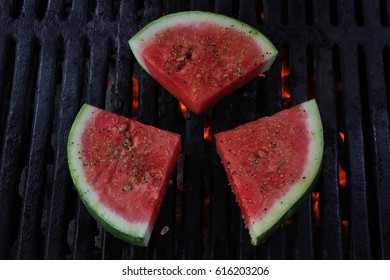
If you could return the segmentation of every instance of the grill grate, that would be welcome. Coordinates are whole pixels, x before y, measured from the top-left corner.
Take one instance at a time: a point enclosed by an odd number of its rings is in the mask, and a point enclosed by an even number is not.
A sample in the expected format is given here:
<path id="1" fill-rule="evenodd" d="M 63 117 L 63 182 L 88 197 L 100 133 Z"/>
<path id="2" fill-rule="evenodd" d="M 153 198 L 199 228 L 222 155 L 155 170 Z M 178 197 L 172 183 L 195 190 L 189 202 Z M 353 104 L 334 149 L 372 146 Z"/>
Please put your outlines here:
<path id="1" fill-rule="evenodd" d="M 326 0 L 255 0 L 173 1 L 169 0 L 121 1 L 76 1 L 66 0 L 6 1 L 0 0 L 0 226 L 0 249 L 0 259 L 240 259 L 390 259 L 390 136 L 389 131 L 390 63 L 389 26 L 390 4 L 388 0 Z M 67 166 L 66 143 L 69 129 L 82 103 L 86 102 L 132 118 L 133 75 L 139 86 L 137 117 L 140 121 L 183 134 L 183 153 L 165 198 L 149 247 L 137 248 L 118 240 L 97 225 L 80 202 L 72 185 Z M 213 134 L 315 97 L 318 102 L 324 127 L 325 147 L 323 168 L 312 196 L 307 198 L 296 214 L 281 227 L 262 245 L 254 247 L 249 244 L 249 238 L 213 143 L 204 139 L 204 124 L 211 124 Z M 176 100 L 156 83 L 135 61 L 126 41 L 144 25 L 164 14 L 188 9 L 213 11 L 235 17 L 260 29 L 273 41 L 280 53 L 269 72 L 259 77 L 219 103 L 211 110 L 199 117 L 187 111 L 185 118 Z"/>

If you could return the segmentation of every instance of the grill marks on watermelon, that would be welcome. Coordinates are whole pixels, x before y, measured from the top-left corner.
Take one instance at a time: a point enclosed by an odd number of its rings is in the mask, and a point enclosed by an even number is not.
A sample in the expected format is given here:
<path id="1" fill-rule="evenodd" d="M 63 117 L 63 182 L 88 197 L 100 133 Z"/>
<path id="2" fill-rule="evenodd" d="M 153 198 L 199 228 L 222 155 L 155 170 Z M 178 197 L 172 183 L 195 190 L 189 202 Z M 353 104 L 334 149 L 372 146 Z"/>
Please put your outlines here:
<path id="1" fill-rule="evenodd" d="M 216 135 L 217 150 L 221 157 L 231 185 L 241 209 L 243 216 L 252 238 L 252 243 L 256 244 L 260 240 L 289 213 L 300 199 L 307 191 L 312 184 L 319 170 L 322 157 L 323 142 L 322 135 L 322 128 L 317 107 L 314 100 L 302 104 L 280 112 L 270 117 L 265 117 L 238 127 L 229 131 L 222 132 Z"/>
<path id="2" fill-rule="evenodd" d="M 145 231 L 151 231 L 157 217 L 160 206 L 181 149 L 179 135 L 140 123 L 85 104 L 77 117 L 70 134 L 68 146 L 68 154 L 72 177 L 76 187 L 88 209 L 103 225 L 110 224 L 108 230 L 115 228 L 111 232 L 130 242 L 134 239 L 139 243 L 147 243 L 150 233 Z M 108 220 L 109 215 L 120 217 L 124 224 L 128 223 L 128 232 L 118 234 L 118 228 L 126 228 L 126 225 L 114 225 L 118 221 Z M 132 231 L 139 236 L 125 236 L 132 234 L 131 226 L 136 228 Z"/>

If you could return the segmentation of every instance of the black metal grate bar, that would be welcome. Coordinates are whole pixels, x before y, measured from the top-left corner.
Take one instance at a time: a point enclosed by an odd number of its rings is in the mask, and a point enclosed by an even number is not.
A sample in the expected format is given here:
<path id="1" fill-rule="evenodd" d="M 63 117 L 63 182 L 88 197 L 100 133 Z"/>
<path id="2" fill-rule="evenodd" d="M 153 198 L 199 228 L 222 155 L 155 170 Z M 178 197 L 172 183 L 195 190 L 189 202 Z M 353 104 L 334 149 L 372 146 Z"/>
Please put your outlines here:
<path id="1" fill-rule="evenodd" d="M 7 258 L 15 237 L 11 235 L 15 227 L 15 222 L 13 213 L 19 213 L 17 204 L 18 200 L 18 196 L 19 180 L 21 176 L 27 152 L 25 148 L 29 144 L 25 142 L 29 138 L 28 134 L 29 124 L 28 113 L 28 104 L 31 100 L 30 79 L 33 65 L 32 52 L 34 51 L 32 39 L 28 37 L 20 39 L 16 47 L 15 70 L 13 74 L 13 80 L 6 120 L 2 143 L 1 163 L 0 172 L 0 201 L 2 208 L 1 219 L 5 228 L 10 229 L 6 231 L 1 231 L 0 244 L 0 253 L 3 258 Z"/>
<path id="2" fill-rule="evenodd" d="M 390 198 L 390 189 L 388 183 L 390 179 L 390 157 L 389 149 L 390 145 L 389 120 L 387 109 L 387 95 L 385 89 L 385 85 L 383 69 L 384 69 L 382 57 L 383 47 L 375 42 L 371 42 L 368 46 L 367 57 L 366 55 L 367 71 L 368 101 L 369 107 L 369 115 L 371 127 L 370 130 L 372 134 L 370 138 L 373 150 L 374 176 L 373 180 L 376 191 L 377 206 L 378 208 L 379 236 L 378 240 L 380 244 L 379 253 L 379 257 L 386 259 L 390 258 L 389 254 L 390 246 L 390 234 L 388 225 L 390 224 L 390 208 L 388 202 Z"/>
<path id="3" fill-rule="evenodd" d="M 355 259 L 359 258 L 368 260 L 371 256 L 369 226 L 368 227 L 367 189 L 365 170 L 366 166 L 365 153 L 357 153 L 353 151 L 364 151 L 364 145 L 362 117 L 358 118 L 355 116 L 362 116 L 363 114 L 361 103 L 362 99 L 360 95 L 357 50 L 357 46 L 349 44 L 342 48 L 350 51 L 341 52 L 342 80 L 342 97 L 344 117 L 345 137 L 346 152 L 348 165 L 347 172 L 349 175 L 347 178 L 347 188 L 353 187 L 355 189 L 349 189 L 350 201 L 350 239 L 350 257 Z"/>
<path id="4" fill-rule="evenodd" d="M 318 104 L 323 122 L 324 134 L 324 141 L 325 145 L 323 163 L 323 168 L 320 180 L 320 206 L 321 234 L 322 243 L 321 246 L 321 256 L 326 259 L 342 259 L 341 227 L 341 223 L 339 201 L 339 196 L 337 176 L 337 144 L 336 137 L 337 133 L 334 89 L 332 73 L 332 56 L 331 51 L 323 49 L 315 49 L 316 63 L 316 79 L 317 83 L 316 88 L 322 89 L 317 95 Z"/>
<path id="5" fill-rule="evenodd" d="M 34 117 L 32 127 L 32 133 L 30 141 L 30 145 L 29 156 L 26 169 L 26 178 L 22 204 L 21 217 L 17 247 L 17 258 L 36 258 L 42 256 L 36 255 L 40 251 L 38 249 L 42 239 L 40 235 L 40 220 L 42 216 L 45 174 L 45 163 L 47 159 L 47 154 L 50 141 L 52 126 L 51 116 L 53 115 L 54 107 L 54 96 L 51 92 L 55 92 L 56 83 L 56 53 L 59 46 L 55 41 L 47 41 L 45 46 L 42 46 L 39 54 L 40 60 L 38 72 L 36 95 L 34 105 Z"/>

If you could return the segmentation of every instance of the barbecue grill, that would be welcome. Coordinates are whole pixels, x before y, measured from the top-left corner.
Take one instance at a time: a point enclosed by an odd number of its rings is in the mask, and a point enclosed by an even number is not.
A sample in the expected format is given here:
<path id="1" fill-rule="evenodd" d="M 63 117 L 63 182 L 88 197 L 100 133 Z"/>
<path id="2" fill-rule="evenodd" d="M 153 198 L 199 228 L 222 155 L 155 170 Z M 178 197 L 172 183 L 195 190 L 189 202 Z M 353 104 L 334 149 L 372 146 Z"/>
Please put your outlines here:
<path id="1" fill-rule="evenodd" d="M 389 132 L 390 88 L 390 0 L 223 0 L 205 1 L 174 0 L 84 1 L 58 0 L 12 1 L 0 0 L 0 259 L 390 259 L 390 136 Z M 148 248 L 135 247 L 118 240 L 99 226 L 82 205 L 71 182 L 67 164 L 66 145 L 69 129 L 80 107 L 85 102 L 128 117 L 137 117 L 139 121 L 182 134 L 183 152 L 171 181 Z M 325 144 L 323 167 L 315 188 L 293 217 L 288 220 L 263 244 L 253 248 L 210 135 L 283 109 L 311 98 L 317 99 L 323 123 Z M 208 10 L 237 18 L 263 31 L 280 51 L 270 70 L 220 102 L 200 117 L 185 111 L 175 98 L 157 84 L 136 62 L 126 41 L 147 23 L 164 15 L 183 10 Z"/>

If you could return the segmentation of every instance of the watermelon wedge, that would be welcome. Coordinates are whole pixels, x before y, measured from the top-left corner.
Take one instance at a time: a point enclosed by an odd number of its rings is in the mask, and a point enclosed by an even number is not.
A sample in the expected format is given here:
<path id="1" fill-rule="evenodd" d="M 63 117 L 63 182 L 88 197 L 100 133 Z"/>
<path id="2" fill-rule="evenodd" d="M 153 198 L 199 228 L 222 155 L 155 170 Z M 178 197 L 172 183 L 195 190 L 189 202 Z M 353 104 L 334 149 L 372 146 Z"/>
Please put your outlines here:
<path id="1" fill-rule="evenodd" d="M 259 31 L 244 23 L 229 17 L 213 13 L 197 11 L 189 11 L 170 14 L 151 22 L 129 40 L 129 44 L 135 57 L 141 66 L 164 87 L 194 113 L 200 114 L 237 89 L 247 83 L 261 73 L 268 70 L 278 53 L 273 44 Z"/>
<path id="2" fill-rule="evenodd" d="M 84 104 L 78 114 L 71 128 L 68 140 L 68 161 L 71 177 L 82 201 L 93 217 L 112 234 L 123 240 L 136 245 L 147 246 L 165 193 L 172 173 L 181 150 L 180 135 L 143 124 L 133 120 Z"/>
<path id="3" fill-rule="evenodd" d="M 319 173 L 323 154 L 323 131 L 319 111 L 314 99 L 282 111 L 272 116 L 258 119 L 240 126 L 234 129 L 222 132 L 215 135 L 217 151 L 221 158 L 232 188 L 237 200 L 250 235 L 252 244 L 256 245 L 264 241 L 269 234 L 294 212 L 296 207 L 309 191 Z"/>

